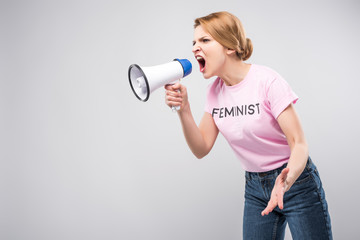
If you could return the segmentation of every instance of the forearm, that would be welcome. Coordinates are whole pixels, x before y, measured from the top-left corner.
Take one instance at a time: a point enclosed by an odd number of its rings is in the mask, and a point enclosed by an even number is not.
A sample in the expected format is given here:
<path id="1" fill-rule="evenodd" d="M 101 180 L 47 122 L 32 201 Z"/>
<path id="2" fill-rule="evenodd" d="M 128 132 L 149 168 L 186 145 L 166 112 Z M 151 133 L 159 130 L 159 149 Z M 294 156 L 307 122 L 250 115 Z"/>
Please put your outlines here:
<path id="1" fill-rule="evenodd" d="M 287 166 L 289 169 L 289 173 L 288 173 L 286 181 L 287 185 L 285 191 L 289 190 L 290 188 L 301 174 L 303 171 L 306 165 L 308 158 L 308 147 L 306 142 L 301 142 L 299 143 L 295 143 L 291 150 L 291 153 L 289 161 Z"/>
<path id="2" fill-rule="evenodd" d="M 200 159 L 201 158 L 205 156 L 209 151 L 206 145 L 206 143 L 202 134 L 193 117 L 189 104 L 187 104 L 182 110 L 178 112 L 178 116 L 179 116 L 182 127 L 183 133 L 185 137 L 187 143 L 189 147 L 195 156 Z"/>

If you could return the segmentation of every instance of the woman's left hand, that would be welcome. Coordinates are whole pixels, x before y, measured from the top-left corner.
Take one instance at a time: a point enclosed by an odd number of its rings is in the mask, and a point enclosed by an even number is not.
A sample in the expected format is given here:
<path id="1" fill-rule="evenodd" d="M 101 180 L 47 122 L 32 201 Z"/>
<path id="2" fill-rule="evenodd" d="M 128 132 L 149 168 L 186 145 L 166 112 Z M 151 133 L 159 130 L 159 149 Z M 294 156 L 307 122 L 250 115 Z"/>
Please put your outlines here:
<path id="1" fill-rule="evenodd" d="M 278 206 L 281 209 L 283 209 L 283 198 L 284 194 L 288 189 L 287 183 L 286 181 L 289 170 L 289 168 L 285 168 L 276 179 L 275 184 L 272 191 L 270 200 L 269 201 L 267 207 L 263 210 L 261 214 L 262 216 L 267 215 L 271 212 Z"/>

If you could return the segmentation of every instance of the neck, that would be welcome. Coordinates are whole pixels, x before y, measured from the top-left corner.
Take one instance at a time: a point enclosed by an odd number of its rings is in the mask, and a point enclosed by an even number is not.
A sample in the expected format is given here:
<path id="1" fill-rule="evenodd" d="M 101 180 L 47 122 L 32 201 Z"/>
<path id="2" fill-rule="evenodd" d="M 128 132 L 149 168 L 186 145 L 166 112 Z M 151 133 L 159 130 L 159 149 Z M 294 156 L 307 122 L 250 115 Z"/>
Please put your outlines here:
<path id="1" fill-rule="evenodd" d="M 225 64 L 219 76 L 224 82 L 227 86 L 232 86 L 237 84 L 241 82 L 246 76 L 249 71 L 251 64 L 246 63 L 240 60 L 236 60 L 232 59 L 230 61 Z"/>

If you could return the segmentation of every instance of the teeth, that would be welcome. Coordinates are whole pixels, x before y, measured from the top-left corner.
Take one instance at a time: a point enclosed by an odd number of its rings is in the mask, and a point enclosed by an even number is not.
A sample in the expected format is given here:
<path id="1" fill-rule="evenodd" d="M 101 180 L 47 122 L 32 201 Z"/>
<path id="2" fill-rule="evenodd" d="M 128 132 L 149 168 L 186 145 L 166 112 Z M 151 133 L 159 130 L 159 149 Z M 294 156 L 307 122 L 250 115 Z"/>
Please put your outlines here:
<path id="1" fill-rule="evenodd" d="M 197 56 L 196 58 L 197 60 L 201 60 L 204 59 L 200 56 Z"/>

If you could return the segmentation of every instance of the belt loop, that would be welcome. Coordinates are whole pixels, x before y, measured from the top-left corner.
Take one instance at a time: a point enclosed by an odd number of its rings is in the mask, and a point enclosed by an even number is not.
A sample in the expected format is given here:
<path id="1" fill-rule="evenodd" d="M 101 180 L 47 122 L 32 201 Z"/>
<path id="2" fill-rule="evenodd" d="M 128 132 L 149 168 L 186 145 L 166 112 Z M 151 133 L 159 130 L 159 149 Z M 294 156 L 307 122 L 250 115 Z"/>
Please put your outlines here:
<path id="1" fill-rule="evenodd" d="M 248 171 L 245 171 L 245 177 L 247 180 L 251 180 L 251 179 L 250 175 Z"/>
<path id="2" fill-rule="evenodd" d="M 312 161 L 309 155 L 307 162 L 306 167 L 307 165 L 307 169 L 311 169 L 312 165 Z"/>

